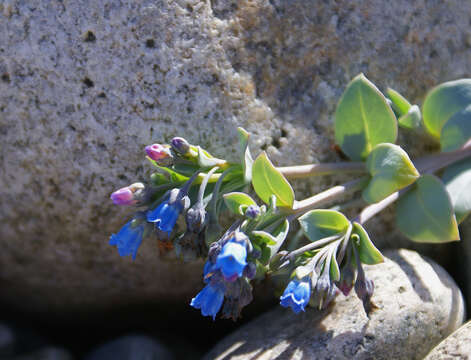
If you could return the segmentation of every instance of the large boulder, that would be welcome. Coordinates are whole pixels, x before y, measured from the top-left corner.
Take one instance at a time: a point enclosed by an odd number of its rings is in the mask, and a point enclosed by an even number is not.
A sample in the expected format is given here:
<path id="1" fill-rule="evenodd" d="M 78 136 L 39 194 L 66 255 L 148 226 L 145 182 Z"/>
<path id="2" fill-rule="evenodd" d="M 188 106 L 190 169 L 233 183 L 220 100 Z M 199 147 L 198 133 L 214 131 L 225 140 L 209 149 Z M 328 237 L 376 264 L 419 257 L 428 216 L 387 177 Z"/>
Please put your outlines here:
<path id="1" fill-rule="evenodd" d="M 337 101 L 349 80 L 361 71 L 381 87 L 390 85 L 417 102 L 426 89 L 439 82 L 464 76 L 470 68 L 471 29 L 469 23 L 470 3 L 457 0 L 429 3 L 425 1 L 360 1 L 314 2 L 306 0 L 284 1 L 213 1 L 181 0 L 41 2 L 7 0 L 0 3 L 0 221 L 0 275 L 1 299 L 27 309 L 67 309 L 145 301 L 188 301 L 201 287 L 201 264 L 177 265 L 159 260 L 155 243 L 146 241 L 134 263 L 119 257 L 115 249 L 107 244 L 110 233 L 116 232 L 129 216 L 129 212 L 112 206 L 108 198 L 112 190 L 143 178 L 149 171 L 143 159 L 143 147 L 148 143 L 166 141 L 179 134 L 219 155 L 234 158 L 236 126 L 245 126 L 253 135 L 251 144 L 255 154 L 264 148 L 277 164 L 305 163 L 337 160 L 333 150 L 332 115 Z M 405 245 L 392 228 L 390 214 L 369 228 L 382 245 Z M 316 192 L 338 180 L 329 177 L 296 189 Z M 413 155 L 429 146 L 411 146 Z"/>
<path id="2" fill-rule="evenodd" d="M 205 359 L 230 360 L 269 359 L 316 359 L 320 360 L 335 359 L 399 359 L 422 359 L 438 343 L 461 325 L 465 317 L 465 310 L 461 292 L 449 275 L 438 265 L 414 252 L 405 250 L 386 252 L 387 260 L 379 265 L 366 267 L 367 277 L 375 282 L 375 291 L 371 301 L 378 307 L 367 319 L 360 300 L 352 293 L 346 298 L 340 295 L 330 307 L 322 312 L 308 307 L 305 313 L 296 315 L 289 309 L 278 308 L 263 315 L 237 330 L 218 344 L 206 355 Z"/>

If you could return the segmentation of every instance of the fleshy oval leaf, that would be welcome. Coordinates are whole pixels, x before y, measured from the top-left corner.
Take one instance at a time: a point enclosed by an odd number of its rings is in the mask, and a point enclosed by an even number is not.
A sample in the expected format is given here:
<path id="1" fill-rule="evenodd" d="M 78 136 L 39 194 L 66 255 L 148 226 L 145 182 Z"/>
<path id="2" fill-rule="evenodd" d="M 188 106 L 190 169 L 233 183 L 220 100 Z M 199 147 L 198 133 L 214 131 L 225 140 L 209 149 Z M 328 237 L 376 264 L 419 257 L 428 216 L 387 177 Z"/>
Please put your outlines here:
<path id="1" fill-rule="evenodd" d="M 349 220 L 341 213 L 337 211 L 326 209 L 315 209 L 308 212 L 300 217 L 298 220 L 304 233 L 308 238 L 312 242 L 328 237 L 341 233 L 345 233 L 349 225 Z"/>
<path id="2" fill-rule="evenodd" d="M 268 158 L 265 152 L 262 152 L 253 163 L 252 170 L 252 183 L 255 191 L 262 201 L 269 205 L 270 201 L 270 197 L 274 195 L 276 199 L 276 205 L 280 208 L 292 208 L 294 200 L 294 193 L 292 187 L 282 174 L 276 169 Z"/>
<path id="3" fill-rule="evenodd" d="M 359 257 L 361 262 L 365 264 L 372 265 L 384 262 L 383 256 L 379 250 L 375 247 L 368 234 L 361 224 L 354 222 L 353 227 L 352 234 L 357 234 L 359 239 L 358 244 L 354 241 L 354 246 L 356 246 L 358 251 Z"/>
<path id="4" fill-rule="evenodd" d="M 251 182 L 252 172 L 253 159 L 250 152 L 248 145 L 250 134 L 246 130 L 239 126 L 237 129 L 239 137 L 240 150 L 241 154 L 241 163 L 243 168 L 244 176 L 244 180 L 247 184 Z"/>
<path id="5" fill-rule="evenodd" d="M 335 115 L 335 135 L 336 141 L 346 155 L 353 160 L 361 160 L 366 158 L 371 150 L 377 145 L 385 142 L 394 143 L 397 136 L 397 120 L 392 110 L 383 94 L 361 73 L 350 82 L 340 100 Z"/>
<path id="6" fill-rule="evenodd" d="M 411 104 L 407 99 L 398 92 L 392 88 L 388 88 L 386 92 L 386 93 L 388 97 L 391 101 L 393 106 L 394 111 L 400 116 L 407 114 L 407 113 L 412 105 Z"/>
<path id="7" fill-rule="evenodd" d="M 406 152 L 399 146 L 392 144 L 384 143 L 376 146 L 369 155 L 366 162 L 366 166 L 369 173 L 372 177 L 362 194 L 365 201 L 369 203 L 375 203 L 385 198 L 391 194 L 413 183 L 419 176 L 419 174 Z"/>
<path id="8" fill-rule="evenodd" d="M 410 239 L 416 242 L 429 243 L 441 243 L 459 240 L 459 233 L 457 224 L 450 198 L 442 182 L 434 176 L 426 174 L 421 176 L 416 182 L 414 187 L 402 196 L 398 201 L 396 219 L 398 228 Z"/>
<path id="9" fill-rule="evenodd" d="M 453 114 L 464 109 L 471 104 L 471 79 L 460 79 L 454 81 L 446 82 L 435 87 L 428 93 L 423 104 L 422 114 L 425 127 L 428 132 L 437 139 L 439 139 L 443 127 Z"/>
<path id="10" fill-rule="evenodd" d="M 251 205 L 256 205 L 256 202 L 248 195 L 244 193 L 240 192 L 232 192 L 223 195 L 224 202 L 229 210 L 234 213 L 238 215 L 244 215 L 242 210 L 247 207 Z"/>
<path id="11" fill-rule="evenodd" d="M 412 105 L 407 113 L 403 115 L 398 118 L 398 123 L 400 127 L 411 130 L 420 128 L 422 120 L 422 117 L 420 109 L 417 105 Z"/>
<path id="12" fill-rule="evenodd" d="M 440 142 L 442 152 L 447 152 L 456 150 L 462 147 L 471 137 L 471 106 L 469 106 L 464 109 L 459 111 L 452 115 L 442 128 L 440 136 Z"/>
<path id="13" fill-rule="evenodd" d="M 454 211 L 458 222 L 462 222 L 468 215 L 471 211 L 471 160 L 468 159 L 454 164 L 446 168 L 443 174 L 442 178 L 446 188 L 450 196 Z"/>

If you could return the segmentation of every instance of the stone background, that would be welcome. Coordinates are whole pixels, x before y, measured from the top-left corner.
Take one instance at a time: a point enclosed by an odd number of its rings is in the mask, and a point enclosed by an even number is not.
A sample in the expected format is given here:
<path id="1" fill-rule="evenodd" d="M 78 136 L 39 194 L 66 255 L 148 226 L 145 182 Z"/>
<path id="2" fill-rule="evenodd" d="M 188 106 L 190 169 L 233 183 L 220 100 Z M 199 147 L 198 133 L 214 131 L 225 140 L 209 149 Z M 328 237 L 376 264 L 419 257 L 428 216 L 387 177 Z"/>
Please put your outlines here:
<path id="1" fill-rule="evenodd" d="M 130 211 L 113 207 L 108 196 L 115 189 L 145 178 L 149 171 L 143 155 L 144 146 L 180 135 L 221 157 L 235 158 L 237 125 L 252 133 L 251 145 L 254 155 L 265 149 L 277 165 L 339 160 L 332 148 L 334 143 L 332 124 L 336 104 L 348 81 L 361 71 L 382 89 L 391 86 L 420 104 L 427 89 L 441 82 L 471 75 L 471 3 L 457 0 L 378 1 L 240 0 L 69 1 L 5 0 L 0 3 L 0 298 L 2 302 L 23 310 L 64 314 L 79 310 L 84 317 L 91 310 L 99 311 L 135 303 L 186 304 L 201 287 L 201 264 L 177 265 L 157 259 L 156 243 L 148 240 L 142 247 L 135 262 L 121 258 L 107 240 L 125 222 Z M 422 250 L 444 264 L 457 264 L 456 257 L 465 254 L 459 245 L 419 246 L 410 243 L 395 231 L 390 210 L 367 226 L 379 247 L 410 247 Z M 405 133 L 401 139 L 412 156 L 437 148 L 428 139 Z M 327 177 L 296 185 L 298 198 L 347 179 Z M 447 267 L 457 275 L 465 272 L 459 268 Z"/>

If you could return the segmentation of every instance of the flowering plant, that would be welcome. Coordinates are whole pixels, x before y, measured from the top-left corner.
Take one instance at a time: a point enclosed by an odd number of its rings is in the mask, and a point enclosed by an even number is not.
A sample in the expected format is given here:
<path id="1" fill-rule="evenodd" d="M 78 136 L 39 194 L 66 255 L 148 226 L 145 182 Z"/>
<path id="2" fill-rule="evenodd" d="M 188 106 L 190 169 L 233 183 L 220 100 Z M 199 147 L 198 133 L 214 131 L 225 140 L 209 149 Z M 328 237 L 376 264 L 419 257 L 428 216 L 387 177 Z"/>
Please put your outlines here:
<path id="1" fill-rule="evenodd" d="M 287 284 L 280 298 L 281 305 L 299 313 L 309 304 L 323 309 L 340 291 L 346 295 L 353 289 L 362 302 L 367 315 L 375 308 L 371 300 L 375 284 L 364 275 L 363 264 L 373 265 L 383 261 L 383 256 L 373 243 L 364 227 L 366 222 L 396 200 L 397 226 L 411 240 L 419 242 L 443 242 L 459 240 L 458 224 L 471 212 L 471 193 L 465 190 L 471 179 L 471 79 L 453 81 L 437 86 L 427 96 L 421 110 L 391 88 L 385 97 L 362 73 L 351 81 L 340 100 L 335 115 L 335 139 L 343 154 L 354 161 L 283 167 L 275 168 L 264 151 L 254 160 L 248 147 L 249 135 L 242 127 L 238 129 L 241 153 L 240 161 L 235 163 L 214 157 L 204 149 L 177 136 L 167 145 L 156 144 L 145 147 L 147 158 L 156 171 L 147 184 L 136 183 L 116 191 L 110 196 L 115 204 L 141 207 L 118 233 L 111 236 L 110 244 L 117 246 L 119 254 L 135 258 L 142 239 L 153 234 L 158 240 L 162 251 L 172 249 L 184 262 L 200 258 L 207 260 L 203 272 L 204 289 L 192 299 L 190 305 L 214 319 L 221 310 L 223 317 L 238 319 L 242 308 L 252 301 L 252 281 L 263 278 L 268 274 L 285 276 Z M 334 173 L 350 173 L 358 175 L 356 179 L 298 201 L 288 180 Z M 411 131 L 424 131 L 440 142 L 441 152 L 412 161 L 404 150 L 396 144 L 398 126 Z M 359 193 L 367 205 L 354 219 L 348 219 L 340 210 L 349 206 L 348 202 L 333 208 L 322 207 L 348 193 Z M 224 211 L 231 211 L 238 219 L 224 232 L 218 221 Z M 300 224 L 300 231 L 288 247 L 285 243 L 294 220 Z M 177 229 L 179 216 L 185 216 L 186 226 L 184 232 Z M 433 174 L 442 169 L 441 179 Z M 252 188 L 259 200 L 249 195 Z"/>

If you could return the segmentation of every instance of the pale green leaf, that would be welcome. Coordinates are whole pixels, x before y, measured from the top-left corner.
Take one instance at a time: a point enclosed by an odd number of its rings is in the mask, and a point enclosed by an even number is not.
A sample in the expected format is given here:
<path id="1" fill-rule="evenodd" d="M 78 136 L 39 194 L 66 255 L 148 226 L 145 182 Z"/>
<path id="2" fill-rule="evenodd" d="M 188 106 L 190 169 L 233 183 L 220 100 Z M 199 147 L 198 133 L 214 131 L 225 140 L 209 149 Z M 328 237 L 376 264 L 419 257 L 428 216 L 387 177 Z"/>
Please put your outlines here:
<path id="1" fill-rule="evenodd" d="M 276 206 L 282 208 L 292 208 L 294 200 L 294 193 L 292 187 L 282 174 L 275 168 L 268 158 L 265 152 L 262 152 L 253 163 L 252 172 L 252 183 L 255 191 L 262 201 L 269 205 L 270 201 L 270 198 L 273 194 L 276 198 Z"/>
<path id="2" fill-rule="evenodd" d="M 441 149 L 443 152 L 447 152 L 456 150 L 462 147 L 471 137 L 471 106 L 469 106 L 464 109 L 459 111 L 452 115 L 442 128 L 440 138 Z"/>
<path id="3" fill-rule="evenodd" d="M 380 251 L 375 247 L 370 238 L 368 234 L 361 224 L 354 222 L 353 227 L 352 234 L 358 235 L 359 240 L 357 245 L 354 241 L 354 244 L 357 248 L 359 256 L 361 262 L 365 264 L 372 265 L 384 262 L 384 259 Z"/>
<path id="4" fill-rule="evenodd" d="M 407 153 L 400 147 L 393 144 L 384 143 L 376 146 L 369 155 L 367 159 L 366 166 L 369 173 L 372 177 L 362 194 L 364 199 L 369 203 L 375 203 L 385 198 L 391 194 L 413 183 L 419 176 L 418 172 L 411 161 Z"/>
<path id="5" fill-rule="evenodd" d="M 308 212 L 300 217 L 298 220 L 304 233 L 312 242 L 341 233 L 345 233 L 349 225 L 348 219 L 341 213 L 337 211 L 325 209 L 316 209 Z"/>
<path id="6" fill-rule="evenodd" d="M 468 215 L 471 211 L 471 160 L 467 159 L 447 167 L 444 172 L 442 177 L 447 190 L 450 196 L 454 211 L 458 222 L 462 222 Z"/>
<path id="7" fill-rule="evenodd" d="M 224 202 L 229 210 L 234 213 L 240 215 L 244 215 L 243 209 L 251 205 L 256 205 L 256 202 L 248 195 L 244 193 L 240 192 L 232 192 L 223 195 Z"/>
<path id="8" fill-rule="evenodd" d="M 427 174 L 420 177 L 416 182 L 413 188 L 404 194 L 398 201 L 397 208 L 397 223 L 398 227 L 407 237 L 416 242 L 435 243 L 440 243 L 459 240 L 459 235 L 457 223 L 453 210 L 450 198 L 443 184 L 439 179 L 432 175 Z"/>
<path id="9" fill-rule="evenodd" d="M 409 101 L 398 92 L 392 88 L 388 88 L 386 92 L 386 93 L 388 97 L 391 101 L 393 105 L 393 109 L 401 116 L 407 114 L 407 113 L 412 105 Z"/>
<path id="10" fill-rule="evenodd" d="M 241 157 L 241 163 L 243 168 L 244 174 L 244 179 L 246 183 L 251 183 L 252 171 L 253 159 L 251 155 L 250 150 L 248 146 L 249 137 L 249 133 L 241 127 L 236 128 L 238 131 L 240 147 Z"/>
<path id="11" fill-rule="evenodd" d="M 441 84 L 432 89 L 427 95 L 424 102 L 422 114 L 425 127 L 428 132 L 433 136 L 439 139 L 443 127 L 453 114 L 464 109 L 471 104 L 471 79 L 461 79 Z"/>
<path id="12" fill-rule="evenodd" d="M 336 141 L 347 156 L 354 160 L 360 160 L 365 159 L 373 148 L 377 145 L 385 142 L 394 143 L 397 136 L 397 120 L 392 110 L 383 94 L 362 73 L 351 81 L 341 98 L 336 110 L 335 119 L 335 135 Z"/>

